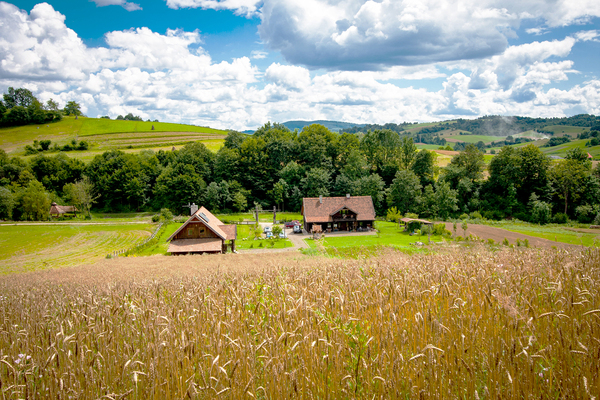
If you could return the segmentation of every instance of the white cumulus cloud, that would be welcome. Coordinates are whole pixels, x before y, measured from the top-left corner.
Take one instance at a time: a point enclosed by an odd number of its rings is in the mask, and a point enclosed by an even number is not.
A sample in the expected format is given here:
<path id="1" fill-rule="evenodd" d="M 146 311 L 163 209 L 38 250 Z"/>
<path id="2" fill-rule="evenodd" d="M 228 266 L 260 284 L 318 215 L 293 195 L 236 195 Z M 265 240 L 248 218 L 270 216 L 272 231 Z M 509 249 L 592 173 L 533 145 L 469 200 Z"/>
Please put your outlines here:
<path id="1" fill-rule="evenodd" d="M 220 10 L 232 10 L 237 14 L 251 16 L 256 13 L 261 0 L 167 0 L 167 4 L 169 8 L 177 9 L 184 8 L 196 8 Z"/>
<path id="2" fill-rule="evenodd" d="M 127 0 L 91 0 L 99 7 L 101 7 L 113 5 L 117 5 L 122 7 L 128 11 L 133 11 L 142 10 L 142 8 L 139 4 L 131 2 L 125 1 Z"/>
<path id="3" fill-rule="evenodd" d="M 503 44 L 488 57 L 472 58 L 464 55 L 479 48 L 478 35 L 463 40 L 459 37 L 485 21 L 510 29 L 512 21 L 525 18 L 522 14 L 543 15 L 541 11 L 506 3 L 505 8 L 484 1 L 457 11 L 446 9 L 449 15 L 467 15 L 477 10 L 477 21 L 469 28 L 449 33 L 448 44 L 466 58 L 422 65 L 395 65 L 403 57 L 426 60 L 430 59 L 443 33 L 452 30 L 456 23 L 448 18 L 441 22 L 427 16 L 431 3 L 413 0 L 399 2 L 404 8 L 385 0 L 379 2 L 352 0 L 325 3 L 319 0 L 291 1 L 288 8 L 275 0 L 266 0 L 264 4 L 271 14 L 296 8 L 298 21 L 292 21 L 287 13 L 280 14 L 280 23 L 290 25 L 288 36 L 280 40 L 312 44 L 292 50 L 297 58 L 333 66 L 330 70 L 310 71 L 310 64 L 275 62 L 262 71 L 252 63 L 263 55 L 256 52 L 230 61 L 215 62 L 203 47 L 199 31 L 168 30 L 162 34 L 145 27 L 106 33 L 106 47 L 87 47 L 72 29 L 65 26 L 65 17 L 45 3 L 36 5 L 29 13 L 10 4 L 0 2 L 0 88 L 4 92 L 8 86 L 29 88 L 43 101 L 53 98 L 62 105 L 71 100 L 78 101 L 89 116 L 135 114 L 145 118 L 238 130 L 258 127 L 268 121 L 324 119 L 369 123 L 429 121 L 486 115 L 562 116 L 577 112 L 600 113 L 600 81 L 593 79 L 567 89 L 547 88 L 554 83 L 567 80 L 578 71 L 569 56 L 574 46 L 598 39 L 597 31 L 583 30 L 562 40 L 542 41 L 513 46 Z M 371 55 L 363 60 L 372 70 L 354 70 L 361 62 L 352 50 Z M 483 31 L 504 43 L 506 32 L 487 27 Z M 405 42 L 398 39 L 416 32 L 423 33 L 425 41 Z M 436 78 L 435 87 L 423 88 L 427 80 Z M 299 24 L 306 19 L 309 27 Z"/>
<path id="4" fill-rule="evenodd" d="M 541 21 L 545 26 L 529 29 L 528 33 L 539 34 L 546 32 L 547 28 L 582 23 L 600 15 L 600 3 L 596 0 L 584 0 L 576 2 L 565 0 L 554 0 L 550 6 L 545 0 L 481 0 L 342 0 L 334 2 L 326 0 L 265 0 L 261 9 L 261 24 L 258 29 L 262 39 L 269 48 L 278 51 L 292 64 L 301 64 L 313 69 L 376 70 L 398 65 L 410 66 L 458 60 L 486 58 L 503 53 L 508 46 L 508 38 L 515 37 L 515 31 L 524 20 Z"/>

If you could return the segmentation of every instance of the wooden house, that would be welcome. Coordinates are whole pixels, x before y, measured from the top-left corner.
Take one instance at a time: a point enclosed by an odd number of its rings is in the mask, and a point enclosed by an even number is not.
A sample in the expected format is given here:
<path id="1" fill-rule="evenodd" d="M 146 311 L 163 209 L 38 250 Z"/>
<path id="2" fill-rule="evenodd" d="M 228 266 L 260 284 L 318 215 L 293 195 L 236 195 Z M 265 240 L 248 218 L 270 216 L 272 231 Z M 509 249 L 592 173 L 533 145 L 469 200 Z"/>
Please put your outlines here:
<path id="1" fill-rule="evenodd" d="M 59 205 L 55 202 L 52 202 L 51 205 L 50 211 L 49 213 L 51 217 L 71 216 L 75 216 L 78 211 L 76 207 L 74 206 L 63 206 Z"/>
<path id="2" fill-rule="evenodd" d="M 375 219 L 375 212 L 373 202 L 371 196 L 353 196 L 347 195 L 344 197 L 334 197 L 304 198 L 301 212 L 304 222 L 304 229 L 308 232 L 313 232 L 315 228 L 318 224 L 323 232 L 342 231 L 356 231 L 369 230 L 373 227 L 373 223 Z"/>
<path id="3" fill-rule="evenodd" d="M 214 253 L 226 253 L 228 246 L 228 241 L 232 251 L 235 251 L 235 242 L 237 235 L 237 226 L 224 224 L 204 207 L 200 207 L 197 211 L 195 210 L 188 220 L 166 240 L 170 242 L 168 252 L 172 254 L 191 254 Z"/>

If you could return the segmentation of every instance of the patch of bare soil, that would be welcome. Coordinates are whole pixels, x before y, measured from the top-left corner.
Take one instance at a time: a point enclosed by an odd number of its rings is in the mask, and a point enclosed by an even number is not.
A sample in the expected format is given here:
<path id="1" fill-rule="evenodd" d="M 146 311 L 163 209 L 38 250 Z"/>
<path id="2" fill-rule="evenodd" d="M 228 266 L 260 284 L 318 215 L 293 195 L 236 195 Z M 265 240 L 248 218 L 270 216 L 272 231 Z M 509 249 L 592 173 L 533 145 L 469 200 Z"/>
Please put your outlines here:
<path id="1" fill-rule="evenodd" d="M 460 153 L 456 151 L 440 150 L 433 150 L 436 152 L 440 154 L 452 156 L 458 155 Z"/>
<path id="2" fill-rule="evenodd" d="M 513 232 L 500 228 L 493 227 L 485 225 L 473 225 L 469 224 L 465 235 L 473 235 L 485 240 L 491 239 L 497 242 L 502 243 L 506 239 L 512 244 L 516 244 L 517 239 L 522 240 L 527 239 L 531 247 L 552 248 L 550 247 L 565 248 L 573 248 L 575 245 L 557 242 L 520 233 Z M 453 228 L 453 223 L 446 223 L 446 228 L 452 232 Z M 463 230 L 458 225 L 457 235 L 464 236 Z"/>

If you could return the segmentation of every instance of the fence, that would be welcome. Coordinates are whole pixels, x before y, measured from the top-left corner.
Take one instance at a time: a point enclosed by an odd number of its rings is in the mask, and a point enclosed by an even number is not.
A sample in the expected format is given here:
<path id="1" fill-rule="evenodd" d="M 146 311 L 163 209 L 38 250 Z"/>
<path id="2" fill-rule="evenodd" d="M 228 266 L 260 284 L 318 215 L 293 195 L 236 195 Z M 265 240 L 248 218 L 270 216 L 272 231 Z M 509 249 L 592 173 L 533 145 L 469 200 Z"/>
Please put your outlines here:
<path id="1" fill-rule="evenodd" d="M 157 234 L 160 230 L 164 223 L 165 222 L 161 222 L 157 227 L 150 237 L 149 237 L 141 243 L 130 248 L 116 251 L 107 255 L 106 258 L 114 258 L 119 256 L 124 253 L 135 250 L 145 245 L 156 237 Z"/>

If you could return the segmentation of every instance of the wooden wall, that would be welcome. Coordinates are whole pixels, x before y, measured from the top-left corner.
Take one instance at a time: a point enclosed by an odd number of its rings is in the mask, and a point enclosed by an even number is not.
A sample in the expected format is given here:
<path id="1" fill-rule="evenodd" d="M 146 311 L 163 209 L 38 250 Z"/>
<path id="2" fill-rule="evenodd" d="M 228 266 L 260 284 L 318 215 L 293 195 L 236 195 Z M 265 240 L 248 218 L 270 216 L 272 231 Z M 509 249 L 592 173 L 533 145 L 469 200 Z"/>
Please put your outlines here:
<path id="1" fill-rule="evenodd" d="M 187 239 L 210 238 L 218 238 L 218 236 L 209 229 L 204 223 L 200 222 L 190 222 L 187 226 L 182 229 L 175 237 L 174 239 Z"/>

